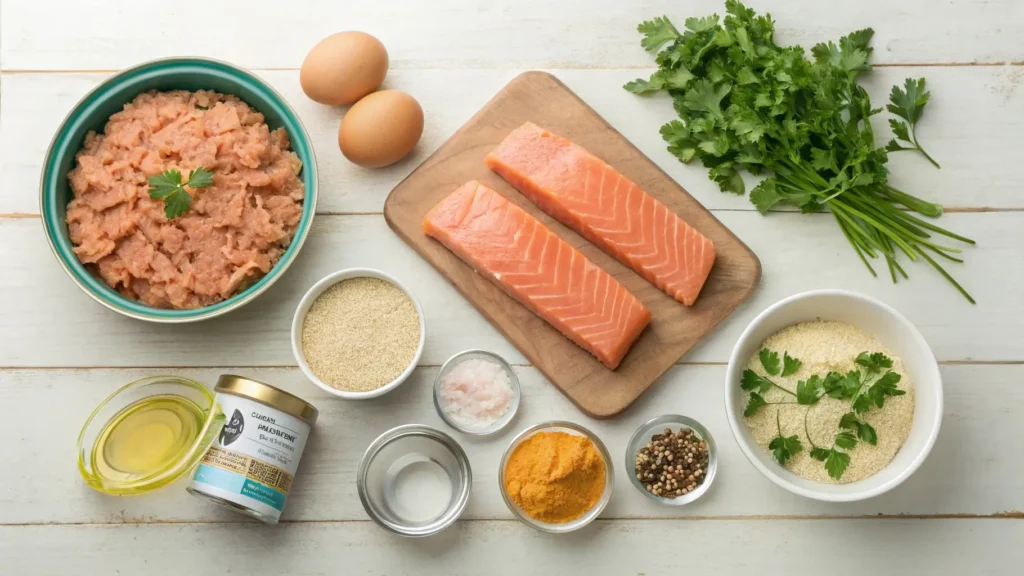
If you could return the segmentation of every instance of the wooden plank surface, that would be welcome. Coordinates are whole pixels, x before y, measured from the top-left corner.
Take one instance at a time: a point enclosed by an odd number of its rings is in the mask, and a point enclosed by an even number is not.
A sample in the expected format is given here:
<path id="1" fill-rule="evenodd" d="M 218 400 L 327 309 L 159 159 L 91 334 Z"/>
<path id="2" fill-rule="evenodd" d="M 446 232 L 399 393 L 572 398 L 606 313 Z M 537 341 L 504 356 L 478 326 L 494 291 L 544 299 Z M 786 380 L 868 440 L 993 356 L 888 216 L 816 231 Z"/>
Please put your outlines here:
<path id="1" fill-rule="evenodd" d="M 301 296 L 313 283 L 330 273 L 347 267 L 368 266 L 383 269 L 411 287 L 424 308 L 429 332 L 421 365 L 439 365 L 456 352 L 477 347 L 491 349 L 517 364 L 526 360 L 485 321 L 448 283 L 389 230 L 380 216 L 324 216 L 316 218 L 307 244 L 288 274 L 252 305 L 211 321 L 188 325 L 171 326 L 131 321 L 95 304 L 69 280 L 46 246 L 38 218 L 0 219 L 0 259 L 7 272 L 0 275 L 0 367 L 295 365 L 289 342 L 290 321 Z M 720 326 L 714 336 L 691 351 L 685 362 L 726 362 L 737 337 L 758 312 L 784 297 L 813 288 L 844 288 L 872 295 L 896 307 L 918 326 L 941 361 L 1024 361 L 1024 303 L 1015 287 L 1024 282 L 1022 268 L 1009 263 L 1020 262 L 1024 236 L 1024 212 L 951 214 L 944 217 L 948 226 L 978 240 L 979 247 L 967 250 L 966 264 L 949 266 L 979 302 L 971 307 L 933 271 L 921 264 L 909 265 L 910 280 L 893 285 L 887 277 L 871 278 L 828 215 L 774 214 L 767 218 L 751 212 L 721 211 L 715 215 L 759 255 L 764 270 L 762 284 L 750 300 Z"/>
<path id="2" fill-rule="evenodd" d="M 640 47 L 636 26 L 642 21 L 668 13 L 681 29 L 685 18 L 725 13 L 722 0 L 602 0 L 553 2 L 549 0 L 500 0 L 471 4 L 461 0 L 394 0 L 375 2 L 299 0 L 284 11 L 275 0 L 249 0 L 241 10 L 234 3 L 203 0 L 179 0 L 172 5 L 156 6 L 147 2 L 27 0 L 7 0 L 2 21 L 0 67 L 10 70 L 120 69 L 140 61 L 172 55 L 202 55 L 225 59 L 250 68 L 296 68 L 316 40 L 338 30 L 364 30 L 380 37 L 389 50 L 395 68 L 481 68 L 514 65 L 523 68 L 564 67 L 611 68 L 645 66 L 650 60 Z M 1024 5 L 1015 0 L 902 0 L 898 2 L 822 2 L 818 0 L 755 0 L 747 4 L 775 17 L 780 42 L 806 45 L 835 39 L 861 27 L 875 28 L 876 61 L 890 63 L 944 63 L 1020 61 L 1019 37 L 1024 33 Z M 224 23 L 218 34 L 205 34 L 200 42 L 185 30 L 193 29 L 196 21 Z"/>
<path id="3" fill-rule="evenodd" d="M 522 409 L 509 429 L 490 439 L 473 439 L 453 432 L 471 458 L 474 485 L 466 519 L 512 519 L 497 488 L 497 470 L 502 451 L 517 431 L 543 420 L 568 419 L 589 426 L 608 444 L 616 471 L 615 491 L 604 518 L 809 517 L 923 515 L 992 515 L 1024 512 L 1024 460 L 1004 457 L 1006 444 L 990 440 L 994 432 L 1007 439 L 1024 437 L 1024 424 L 1015 410 L 1024 404 L 1024 365 L 948 365 L 942 367 L 946 396 L 943 429 L 931 455 L 918 472 L 893 492 L 864 502 L 835 505 L 804 499 L 777 488 L 751 467 L 733 439 L 722 406 L 725 366 L 678 366 L 628 410 L 613 420 L 595 421 L 585 418 L 533 368 L 516 367 L 523 389 Z M 181 484 L 142 498 L 105 497 L 84 485 L 75 472 L 75 452 L 71 441 L 92 408 L 116 387 L 155 372 L 142 369 L 118 370 L 0 370 L 0 397 L 13 406 L 46 405 L 46 417 L 33 410 L 13 410 L 5 419 L 17 439 L 4 453 L 31 473 L 11 475 L 0 487 L 0 524 L 90 524 L 154 522 L 248 522 L 245 518 L 188 495 Z M 355 471 L 362 452 L 377 435 L 394 426 L 412 421 L 447 429 L 434 410 L 431 393 L 436 368 L 421 368 L 398 391 L 370 402 L 340 402 L 305 380 L 297 369 L 260 369 L 232 367 L 203 369 L 160 368 L 212 385 L 220 373 L 240 373 L 277 385 L 310 401 L 321 410 L 320 416 L 283 516 L 287 521 L 343 521 L 368 520 L 356 494 Z M 698 418 L 711 432 L 720 448 L 720 471 L 710 492 L 698 502 L 682 508 L 658 506 L 645 498 L 629 483 L 624 463 L 627 439 L 646 420 L 664 413 L 681 413 Z"/>
<path id="4" fill-rule="evenodd" d="M 590 416 L 608 418 L 623 411 L 675 363 L 750 296 L 760 281 L 761 269 L 756 256 L 737 237 L 559 81 L 548 73 L 530 72 L 517 76 L 390 194 L 383 210 L 389 226 L 453 285 L 493 325 L 558 388 Z M 600 361 L 509 296 L 423 231 L 423 217 L 440 201 L 470 179 L 480 181 L 515 202 L 625 286 L 651 312 L 651 321 L 615 370 L 608 370 Z M 529 121 L 569 139 L 605 161 L 714 243 L 715 263 L 696 301 L 690 308 L 683 305 L 610 256 L 542 211 L 486 166 L 484 156 L 496 147 L 511 131 Z"/>
<path id="5" fill-rule="evenodd" d="M 541 0 L 339 2 L 332 0 L 233 3 L 186 0 L 164 4 L 107 0 L 0 0 L 0 398 L 10 473 L 0 487 L 0 575 L 281 573 L 296 574 L 674 574 L 683 570 L 720 574 L 1014 574 L 1024 565 L 1024 470 L 1009 445 L 1023 434 L 1019 417 L 1024 359 L 1024 304 L 1019 296 L 1024 255 L 1024 174 L 1016 157 L 1024 124 L 1023 3 L 1016 0 L 881 1 L 750 0 L 748 4 L 775 17 L 780 42 L 810 45 L 868 25 L 876 29 L 874 62 L 884 64 L 864 79 L 876 107 L 886 103 L 890 87 L 908 77 L 926 76 L 933 95 L 917 133 L 944 168 L 937 171 L 916 155 L 892 155 L 892 183 L 959 212 L 941 223 L 980 240 L 963 267 L 950 267 L 980 301 L 975 308 L 965 303 L 931 271 L 913 264 L 911 281 L 895 286 L 867 275 L 828 217 L 755 214 L 747 199 L 720 193 L 700 166 L 684 166 L 666 152 L 657 127 L 674 116 L 665 98 L 639 98 L 620 89 L 621 83 L 651 73 L 652 59 L 639 47 L 635 24 L 665 12 L 681 27 L 684 16 L 722 12 L 722 0 Z M 354 462 L 371 437 L 391 423 L 438 422 L 426 395 L 433 368 L 457 350 L 480 345 L 523 365 L 525 359 L 439 276 L 388 230 L 380 215 L 386 194 L 510 79 L 527 69 L 549 69 L 747 243 L 762 259 L 765 279 L 756 294 L 637 404 L 613 421 L 589 422 L 531 366 L 517 366 L 526 394 L 516 429 L 550 416 L 575 418 L 596 427 L 618 457 L 635 424 L 665 411 L 688 413 L 709 425 L 723 450 L 723 470 L 704 502 L 675 511 L 656 507 L 629 490 L 623 478 L 603 521 L 568 538 L 538 534 L 509 519 L 492 477 L 480 476 L 465 520 L 437 538 L 413 541 L 393 537 L 367 521 L 350 485 Z M 109 73 L 147 58 L 200 53 L 257 69 L 295 106 L 312 136 L 321 165 L 321 214 L 299 262 L 278 285 L 243 312 L 191 327 L 163 327 L 126 320 L 94 304 L 73 286 L 48 252 L 36 217 L 38 172 L 43 152 L 57 124 L 78 98 Z M 947 404 L 942 433 L 929 460 L 907 483 L 889 495 L 858 504 L 831 505 L 804 500 L 777 489 L 744 461 L 725 424 L 721 395 L 725 360 L 741 330 L 764 307 L 795 292 L 818 287 L 848 288 L 881 298 L 915 322 L 943 362 Z M 176 489 L 141 499 L 107 499 L 83 486 L 74 471 L 72 437 L 95 402 L 129 379 L 160 371 L 191 375 L 208 383 L 228 369 L 262 377 L 315 399 L 328 413 L 313 452 L 322 456 L 304 472 L 283 526 L 261 527 L 206 505 Z M 351 404 L 323 398 L 292 366 L 286 330 L 299 295 L 318 278 L 343 266 L 380 265 L 414 286 L 428 311 L 430 330 L 423 367 L 401 392 L 371 403 Z M 348 164 L 336 150 L 335 135 L 343 110 L 316 105 L 303 97 L 295 73 L 307 49 L 323 34 L 361 28 L 382 37 L 394 63 L 386 84 L 416 95 L 427 113 L 424 137 L 413 157 L 387 170 L 367 171 Z M 479 474 L 492 475 L 507 435 L 488 441 L 463 441 Z M 884 113 L 874 123 L 880 142 L 889 139 Z"/>
<path id="6" fill-rule="evenodd" d="M 731 519 L 694 522 L 599 521 L 582 531 L 556 537 L 539 533 L 516 522 L 463 522 L 436 538 L 425 540 L 400 539 L 367 522 L 298 524 L 285 526 L 157 524 L 113 526 L 64 526 L 0 527 L 0 554 L 14 573 L 47 576 L 74 574 L 142 574 L 156 576 L 240 574 L 287 574 L 291 576 L 317 576 L 325 574 L 377 574 L 419 576 L 424 574 L 467 575 L 516 575 L 585 574 L 597 576 L 694 574 L 756 574 L 760 576 L 785 576 L 826 573 L 832 576 L 862 576 L 866 574 L 925 574 L 942 576 L 1018 574 L 1024 559 L 1024 522 L 1004 520 L 783 520 Z"/>
<path id="7" fill-rule="evenodd" d="M 1016 169 L 1015 158 L 1018 135 L 1024 132 L 1024 71 L 1020 66 L 912 67 L 878 68 L 864 79 L 875 106 L 886 104 L 891 87 L 909 77 L 926 77 L 933 96 L 917 129 L 921 140 L 943 167 L 937 171 L 917 154 L 892 154 L 889 163 L 893 185 L 954 209 L 1024 209 L 1024 172 Z M 383 170 L 362 169 L 346 161 L 337 149 L 337 127 L 345 109 L 318 105 L 303 96 L 295 70 L 259 70 L 259 74 L 280 91 L 300 114 L 317 152 L 321 193 L 318 202 L 319 213 L 381 213 L 387 194 L 491 97 L 522 69 L 478 70 L 393 70 L 385 85 L 411 93 L 420 101 L 426 112 L 424 137 L 410 158 Z M 0 214 L 38 213 L 38 182 L 42 158 L 56 128 L 78 99 L 109 74 L 99 73 L 0 74 L 3 91 L 0 120 Z M 720 192 L 699 164 L 684 165 L 667 152 L 657 129 L 674 117 L 670 101 L 663 97 L 638 97 L 620 88 L 625 82 L 651 73 L 650 69 L 604 70 L 595 69 L 573 70 L 550 70 L 624 136 L 708 209 L 755 210 L 748 199 Z M 880 145 L 892 137 L 884 113 L 874 118 L 874 126 Z"/>

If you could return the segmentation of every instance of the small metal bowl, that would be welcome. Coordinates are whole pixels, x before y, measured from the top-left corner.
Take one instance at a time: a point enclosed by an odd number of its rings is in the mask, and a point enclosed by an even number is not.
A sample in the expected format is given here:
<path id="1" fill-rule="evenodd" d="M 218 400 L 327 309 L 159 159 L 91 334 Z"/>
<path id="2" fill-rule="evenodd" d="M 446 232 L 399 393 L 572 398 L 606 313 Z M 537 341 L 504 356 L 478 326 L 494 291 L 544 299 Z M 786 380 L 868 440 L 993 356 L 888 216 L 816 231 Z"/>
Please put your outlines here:
<path id="1" fill-rule="evenodd" d="M 718 464 L 718 458 L 717 447 L 711 434 L 705 427 L 695 420 L 686 416 L 670 414 L 654 418 L 641 425 L 629 440 L 625 455 L 626 471 L 632 485 L 648 498 L 660 504 L 671 506 L 680 506 L 688 504 L 698 499 L 708 490 L 715 478 Z M 635 458 L 641 448 L 651 441 L 652 436 L 662 433 L 666 427 L 675 430 L 682 428 L 690 429 L 705 443 L 708 449 L 708 464 L 704 480 L 696 489 L 684 495 L 673 498 L 668 498 L 655 495 L 647 490 L 636 477 L 635 471 Z"/>
<path id="2" fill-rule="evenodd" d="M 465 509 L 469 499 L 472 483 L 472 475 L 468 457 L 458 443 L 450 436 L 439 430 L 425 425 L 411 424 L 396 427 L 382 434 L 367 449 L 359 463 L 357 475 L 357 489 L 364 508 L 372 520 L 390 532 L 407 537 L 425 537 L 438 533 L 456 521 Z M 422 521 L 403 518 L 389 503 L 389 493 L 394 477 L 402 470 L 394 470 L 397 465 L 428 461 L 440 466 L 447 474 L 452 486 L 452 495 L 446 509 L 436 517 Z"/>
<path id="3" fill-rule="evenodd" d="M 433 391 L 434 405 L 441 419 L 451 428 L 468 435 L 482 436 L 492 434 L 506 427 L 513 419 L 518 409 L 521 399 L 521 387 L 517 376 L 511 366 L 501 357 L 493 353 L 482 350 L 467 350 L 454 355 L 443 364 L 434 380 Z M 442 381 L 444 377 L 459 363 L 470 359 L 478 359 L 496 362 L 504 369 L 509 376 L 513 394 L 508 408 L 504 415 L 493 424 L 483 428 L 472 428 L 463 426 L 452 419 L 444 409 L 440 398 Z"/>
<path id="4" fill-rule="evenodd" d="M 498 479 L 500 492 L 508 508 L 524 524 L 541 531 L 551 533 L 567 533 L 583 528 L 598 517 L 610 501 L 613 490 L 614 472 L 610 455 L 605 445 L 593 432 L 575 423 L 564 421 L 549 421 L 532 426 L 519 433 L 510 443 L 503 455 L 499 465 Z M 538 432 L 564 432 L 587 437 L 594 443 L 605 463 L 605 484 L 603 492 L 594 506 L 577 519 L 563 523 L 547 523 L 532 518 L 513 501 L 505 488 L 505 471 L 509 458 L 518 445 Z"/>

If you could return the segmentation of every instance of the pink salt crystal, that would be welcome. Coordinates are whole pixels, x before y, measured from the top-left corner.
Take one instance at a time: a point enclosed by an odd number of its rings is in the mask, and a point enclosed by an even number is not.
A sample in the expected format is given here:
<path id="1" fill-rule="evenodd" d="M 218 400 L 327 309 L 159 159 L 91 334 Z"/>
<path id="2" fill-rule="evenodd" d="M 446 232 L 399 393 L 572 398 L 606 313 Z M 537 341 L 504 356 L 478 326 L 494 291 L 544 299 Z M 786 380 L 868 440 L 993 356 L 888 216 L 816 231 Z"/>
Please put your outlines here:
<path id="1" fill-rule="evenodd" d="M 513 396 L 513 392 L 509 376 L 501 365 L 490 361 L 479 359 L 467 359 L 455 365 L 442 379 L 440 393 L 442 408 L 449 418 L 462 427 L 473 429 L 487 428 L 499 420 L 508 410 Z"/>

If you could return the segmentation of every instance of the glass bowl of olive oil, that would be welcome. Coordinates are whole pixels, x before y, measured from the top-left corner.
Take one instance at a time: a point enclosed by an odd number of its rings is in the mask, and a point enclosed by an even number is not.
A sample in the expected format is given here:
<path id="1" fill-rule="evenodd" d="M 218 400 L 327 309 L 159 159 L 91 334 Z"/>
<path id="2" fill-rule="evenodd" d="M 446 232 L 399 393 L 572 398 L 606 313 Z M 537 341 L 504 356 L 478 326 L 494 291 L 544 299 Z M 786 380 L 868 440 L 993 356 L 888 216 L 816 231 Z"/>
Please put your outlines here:
<path id="1" fill-rule="evenodd" d="M 192 470 L 203 456 L 222 428 L 225 420 L 210 391 L 198 382 L 177 376 L 154 376 L 130 383 L 107 398 L 94 410 L 82 428 L 78 440 L 78 462 L 80 473 L 88 485 L 101 492 L 113 495 L 139 495 L 167 486 Z"/>

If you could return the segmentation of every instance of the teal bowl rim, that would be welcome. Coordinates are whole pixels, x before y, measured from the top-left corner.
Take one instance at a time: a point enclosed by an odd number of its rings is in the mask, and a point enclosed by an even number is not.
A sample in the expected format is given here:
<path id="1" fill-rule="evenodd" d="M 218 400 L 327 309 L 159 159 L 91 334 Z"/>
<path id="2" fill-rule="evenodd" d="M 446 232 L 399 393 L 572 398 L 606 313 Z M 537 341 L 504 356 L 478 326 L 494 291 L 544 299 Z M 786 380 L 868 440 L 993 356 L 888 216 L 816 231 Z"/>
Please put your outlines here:
<path id="1" fill-rule="evenodd" d="M 268 289 L 290 266 L 307 238 L 316 211 L 318 180 L 316 158 L 309 136 L 297 113 L 275 89 L 250 71 L 223 61 L 200 57 L 176 57 L 148 61 L 126 69 L 104 80 L 78 101 L 61 122 L 45 154 L 40 179 L 40 212 L 47 239 L 54 254 L 66 272 L 84 292 L 105 307 L 132 318 L 161 323 L 181 323 L 198 321 L 218 316 L 238 308 L 251 301 Z M 59 179 L 68 177 L 59 171 L 56 152 L 77 153 L 82 143 L 70 141 L 72 129 L 86 122 L 104 100 L 109 90 L 125 81 L 158 77 L 172 69 L 176 70 L 192 68 L 196 74 L 219 77 L 264 95 L 270 107 L 282 119 L 294 151 L 301 157 L 305 156 L 309 161 L 303 162 L 305 193 L 302 216 L 291 244 L 271 271 L 244 291 L 216 304 L 191 310 L 173 310 L 150 307 L 124 297 L 91 274 L 72 252 L 72 246 L 57 231 L 67 225 L 57 214 L 59 210 L 56 188 Z"/>

